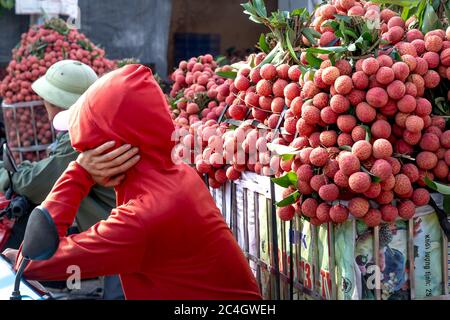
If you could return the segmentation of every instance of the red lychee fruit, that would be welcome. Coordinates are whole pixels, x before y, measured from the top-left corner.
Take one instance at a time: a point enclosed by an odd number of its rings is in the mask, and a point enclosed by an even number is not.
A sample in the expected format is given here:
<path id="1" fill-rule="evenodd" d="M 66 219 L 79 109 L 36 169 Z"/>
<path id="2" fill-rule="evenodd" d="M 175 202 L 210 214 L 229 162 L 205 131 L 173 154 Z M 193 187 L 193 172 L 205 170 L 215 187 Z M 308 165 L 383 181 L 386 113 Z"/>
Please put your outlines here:
<path id="1" fill-rule="evenodd" d="M 256 90 L 257 94 L 261 96 L 270 96 L 272 93 L 272 85 L 270 81 L 266 80 L 262 80 L 257 83 Z"/>
<path id="2" fill-rule="evenodd" d="M 370 205 L 367 199 L 358 197 L 351 199 L 348 206 L 350 212 L 354 217 L 359 218 L 363 218 L 368 212 L 370 208 Z"/>
<path id="3" fill-rule="evenodd" d="M 231 118 L 235 119 L 236 120 L 242 120 L 245 118 L 246 112 L 246 107 L 241 105 L 233 105 L 229 108 L 228 112 Z"/>
<path id="4" fill-rule="evenodd" d="M 312 189 L 317 192 L 318 192 L 321 187 L 327 184 L 327 178 L 323 175 L 314 175 L 310 180 L 310 184 Z"/>
<path id="5" fill-rule="evenodd" d="M 290 67 L 288 72 L 288 76 L 291 81 L 298 82 L 301 76 L 301 71 L 298 65 L 295 65 Z"/>
<path id="6" fill-rule="evenodd" d="M 369 190 L 369 189 L 371 185 L 371 179 L 369 175 L 367 173 L 363 172 L 357 172 L 352 174 L 349 178 L 349 186 L 352 191 L 356 193 L 363 193 Z"/>
<path id="7" fill-rule="evenodd" d="M 373 107 L 376 108 L 380 108 L 385 106 L 388 102 L 389 98 L 387 93 L 383 88 L 377 87 L 375 87 L 370 89 L 367 93 L 366 98 L 367 102 Z"/>
<path id="8" fill-rule="evenodd" d="M 393 175 L 392 174 L 389 178 L 384 181 L 381 182 L 381 187 L 382 191 L 389 191 L 393 189 L 395 185 L 395 176 Z"/>
<path id="9" fill-rule="evenodd" d="M 424 121 L 419 117 L 414 115 L 410 115 L 406 120 L 405 125 L 407 130 L 414 133 L 419 133 L 423 130 L 424 126 Z"/>
<path id="10" fill-rule="evenodd" d="M 308 164 L 304 164 L 300 166 L 297 171 L 298 180 L 309 182 L 313 176 L 313 168 Z"/>
<path id="11" fill-rule="evenodd" d="M 363 193 L 365 197 L 369 198 L 370 199 L 374 199 L 378 197 L 380 195 L 381 191 L 381 187 L 380 183 L 378 183 L 372 182 L 369 189 L 365 192 Z"/>
<path id="12" fill-rule="evenodd" d="M 333 179 L 335 183 L 335 184 L 342 188 L 347 188 L 348 186 L 348 176 L 347 176 L 340 170 L 338 170 L 335 175 Z"/>
<path id="13" fill-rule="evenodd" d="M 357 89 L 358 89 L 362 90 L 367 88 L 369 84 L 369 79 L 367 75 L 362 71 L 356 71 L 352 76 L 353 86 Z"/>
<path id="14" fill-rule="evenodd" d="M 429 203 L 430 199 L 430 194 L 427 189 L 422 188 L 418 188 L 413 191 L 413 194 L 411 199 L 414 203 L 418 207 L 427 205 Z"/>
<path id="15" fill-rule="evenodd" d="M 401 171 L 404 174 L 408 177 L 411 183 L 415 183 L 419 178 L 419 171 L 415 164 L 409 163 L 403 165 Z"/>
<path id="16" fill-rule="evenodd" d="M 277 75 L 277 71 L 275 66 L 271 64 L 267 64 L 262 67 L 261 66 L 260 74 L 262 78 L 266 80 L 270 80 L 274 79 Z"/>
<path id="17" fill-rule="evenodd" d="M 364 140 L 362 140 L 355 142 L 355 143 L 352 147 L 352 154 L 358 158 L 359 160 L 364 161 L 370 158 L 372 154 L 372 146 L 369 142 Z"/>
<path id="18" fill-rule="evenodd" d="M 342 75 L 337 78 L 334 84 L 334 87 L 337 93 L 340 94 L 344 95 L 349 94 L 353 87 L 353 83 L 351 78 L 350 77 L 346 75 Z"/>
<path id="19" fill-rule="evenodd" d="M 329 31 L 325 31 L 321 36 L 319 40 L 319 44 L 321 47 L 325 47 L 329 46 L 336 41 L 336 37 L 334 33 L 334 32 Z"/>
<path id="20" fill-rule="evenodd" d="M 319 109 L 321 110 L 327 106 L 328 106 L 329 100 L 328 94 L 323 92 L 320 93 L 314 96 L 313 101 L 313 105 Z"/>
<path id="21" fill-rule="evenodd" d="M 369 210 L 363 219 L 367 226 L 370 227 L 374 227 L 379 226 L 382 220 L 382 216 L 380 210 L 371 208 L 373 209 L 369 209 Z"/>
<path id="22" fill-rule="evenodd" d="M 319 190 L 319 196 L 325 201 L 331 202 L 337 200 L 339 196 L 339 191 L 338 187 L 334 184 L 329 184 L 322 186 Z"/>
<path id="23" fill-rule="evenodd" d="M 387 90 L 389 97 L 395 100 L 399 100 L 399 99 L 403 98 L 406 92 L 406 87 L 404 83 L 402 81 L 398 80 L 394 80 L 393 82 L 388 85 Z"/>
<path id="24" fill-rule="evenodd" d="M 240 91 L 246 91 L 250 86 L 250 82 L 247 77 L 241 76 L 243 75 L 238 75 L 235 80 L 234 83 L 235 87 Z"/>
<path id="25" fill-rule="evenodd" d="M 393 148 L 391 143 L 388 140 L 384 139 L 377 139 L 373 144 L 373 154 L 374 158 L 379 159 L 385 159 L 392 156 L 393 152 Z"/>
<path id="26" fill-rule="evenodd" d="M 288 83 L 286 80 L 282 79 L 279 79 L 275 81 L 272 88 L 273 94 L 276 97 L 284 97 L 284 90 Z"/>
<path id="27" fill-rule="evenodd" d="M 434 52 L 440 52 L 441 48 L 442 50 L 443 41 L 441 37 L 434 35 L 430 35 L 432 36 L 426 36 L 425 39 L 425 47 L 427 51 Z"/>
<path id="28" fill-rule="evenodd" d="M 423 116 L 430 115 L 432 111 L 432 107 L 431 103 L 427 100 L 423 98 L 418 98 L 416 101 L 416 107 L 415 111 L 416 115 L 421 117 Z"/>
<path id="29" fill-rule="evenodd" d="M 436 88 L 439 84 L 441 80 L 439 73 L 433 70 L 429 70 L 424 74 L 423 78 L 425 83 L 425 87 L 429 89 Z"/>
<path id="30" fill-rule="evenodd" d="M 377 58 L 378 63 L 379 61 L 380 67 L 386 67 L 391 68 L 394 62 L 393 61 L 391 57 L 387 55 L 379 55 Z"/>
<path id="31" fill-rule="evenodd" d="M 412 186 L 410 181 L 408 177 L 406 175 L 402 174 L 399 174 L 395 176 L 396 183 L 395 181 L 394 191 L 396 194 L 401 196 L 402 195 L 408 194 L 412 190 Z"/>
<path id="32" fill-rule="evenodd" d="M 390 137 L 391 133 L 391 126 L 388 121 L 382 120 L 377 120 L 372 124 L 371 129 L 372 136 L 376 139 L 381 139 L 379 138 L 387 139 Z"/>
<path id="33" fill-rule="evenodd" d="M 299 86 L 295 83 L 289 83 L 284 89 L 284 95 L 287 99 L 292 100 L 297 97 L 300 96 L 300 90 Z"/>
<path id="34" fill-rule="evenodd" d="M 345 146 L 349 146 L 349 147 L 353 146 L 354 142 L 352 138 L 351 134 L 347 133 L 342 133 L 338 136 L 337 143 L 339 147 Z"/>
<path id="35" fill-rule="evenodd" d="M 328 130 L 330 131 L 324 131 L 320 133 L 320 143 L 326 147 L 330 147 L 335 145 L 336 144 L 338 135 L 337 135 L 336 131 Z"/>
<path id="36" fill-rule="evenodd" d="M 387 33 L 387 39 L 391 44 L 395 44 L 397 43 L 403 38 L 404 34 L 404 30 L 402 27 L 398 26 L 393 26 L 395 27 L 390 28 L 388 32 Z"/>
<path id="37" fill-rule="evenodd" d="M 336 79 L 340 76 L 340 72 L 338 68 L 334 66 L 330 66 L 324 69 L 323 70 L 321 76 L 322 80 L 325 84 L 330 85 L 334 84 Z"/>
<path id="38" fill-rule="evenodd" d="M 336 123 L 338 116 L 338 114 L 333 111 L 331 107 L 325 107 L 325 108 L 321 110 L 321 120 L 326 124 L 332 124 Z"/>
<path id="39" fill-rule="evenodd" d="M 380 209 L 382 215 L 382 219 L 386 222 L 394 222 L 398 216 L 398 209 L 394 206 L 389 204 L 387 205 L 383 205 Z"/>
<path id="40" fill-rule="evenodd" d="M 333 222 L 336 223 L 336 224 L 345 222 L 348 219 L 349 213 L 348 209 L 342 205 L 335 205 L 331 207 L 330 212 L 330 217 Z"/>
<path id="41" fill-rule="evenodd" d="M 316 212 L 316 218 L 323 223 L 331 222 L 330 213 L 331 206 L 330 206 L 326 203 L 320 203 L 322 204 L 318 205 Z"/>
<path id="42" fill-rule="evenodd" d="M 240 179 L 241 176 L 241 172 L 237 170 L 233 167 L 232 166 L 228 168 L 226 172 L 226 177 L 227 175 L 228 180 L 233 181 Z"/>
<path id="43" fill-rule="evenodd" d="M 273 99 L 271 103 L 271 111 L 275 113 L 280 113 L 282 112 L 285 105 L 284 99 L 280 97 L 277 97 Z"/>
<path id="44" fill-rule="evenodd" d="M 377 74 L 376 73 L 380 66 L 378 61 L 374 58 L 368 58 L 362 61 L 362 71 L 367 75 Z"/>
<path id="45" fill-rule="evenodd" d="M 378 203 L 382 205 L 389 204 L 393 201 L 394 197 L 394 193 L 391 191 L 381 191 L 379 195 L 375 200 Z"/>
<path id="46" fill-rule="evenodd" d="M 435 153 L 427 151 L 421 151 L 416 157 L 416 162 L 418 167 L 423 170 L 431 170 L 437 165 L 438 159 Z"/>
<path id="47" fill-rule="evenodd" d="M 395 77 L 394 72 L 391 68 L 387 67 L 380 67 L 376 74 L 376 80 L 381 84 L 386 85 L 390 83 L 394 80 Z"/>
<path id="48" fill-rule="evenodd" d="M 309 217 L 311 218 L 316 216 L 317 206 L 318 208 L 318 202 L 313 198 L 309 198 L 305 200 L 304 200 L 301 207 L 301 210 L 304 216 Z"/>
<path id="49" fill-rule="evenodd" d="M 335 113 L 345 113 L 350 107 L 350 103 L 348 99 L 342 95 L 338 95 L 340 94 L 333 96 L 330 101 L 330 106 Z"/>
<path id="50" fill-rule="evenodd" d="M 368 104 L 365 102 L 360 102 L 356 107 L 356 108 L 355 112 L 358 119 L 364 123 L 369 123 L 373 121 L 375 119 L 376 115 L 376 110 Z"/>
<path id="51" fill-rule="evenodd" d="M 351 136 L 354 142 L 361 141 L 361 140 L 365 140 L 367 133 L 365 128 L 361 126 L 355 126 L 352 131 Z"/>
<path id="52" fill-rule="evenodd" d="M 354 116 L 350 115 L 339 115 L 337 121 L 337 125 L 340 130 L 345 133 L 351 133 L 351 132 L 356 125 L 356 119 Z"/>
<path id="53" fill-rule="evenodd" d="M 397 103 L 397 106 L 400 112 L 407 113 L 411 113 L 415 111 L 416 107 L 416 100 L 413 96 L 407 95 L 404 96 L 404 97 L 400 99 Z"/>
<path id="54" fill-rule="evenodd" d="M 422 137 L 422 138 L 419 145 L 422 150 L 427 151 L 436 152 L 439 148 L 441 146 L 440 141 L 438 136 L 433 133 L 425 133 Z"/>
<path id="55" fill-rule="evenodd" d="M 329 158 L 329 155 L 326 149 L 318 147 L 318 148 L 313 149 L 311 152 L 309 159 L 312 165 L 319 167 L 321 167 L 325 166 Z"/>
<path id="56" fill-rule="evenodd" d="M 288 205 L 288 206 L 280 208 L 278 208 L 277 213 L 279 218 L 283 221 L 288 221 L 292 220 L 295 215 L 295 209 L 292 205 Z"/>
<path id="57" fill-rule="evenodd" d="M 302 108 L 302 118 L 306 123 L 310 125 L 314 125 L 318 123 L 320 120 L 321 119 L 320 114 L 320 110 L 317 108 L 313 106 L 308 105 L 304 105 Z"/>
<path id="58" fill-rule="evenodd" d="M 303 98 L 308 99 L 310 99 L 320 92 L 320 90 L 312 81 L 308 81 L 304 83 L 302 90 Z"/>
<path id="59" fill-rule="evenodd" d="M 412 201 L 408 200 L 403 200 L 405 201 L 401 201 L 398 205 L 398 212 L 400 217 L 406 220 L 409 220 L 414 217 L 416 208 L 415 204 Z"/>
<path id="60" fill-rule="evenodd" d="M 433 170 L 433 173 L 436 178 L 436 179 L 443 180 L 447 180 L 449 173 L 449 167 L 446 162 L 445 160 L 439 160 L 437 163 L 437 164 Z"/>
<path id="61" fill-rule="evenodd" d="M 378 177 L 382 181 L 384 181 L 388 179 L 392 174 L 392 168 L 388 161 L 381 159 L 377 159 L 374 163 L 371 170 L 371 173 Z"/>
<path id="62" fill-rule="evenodd" d="M 427 62 L 428 68 L 428 69 L 432 69 L 437 68 L 440 62 L 440 57 L 438 53 L 434 52 L 427 52 L 421 57 Z"/>

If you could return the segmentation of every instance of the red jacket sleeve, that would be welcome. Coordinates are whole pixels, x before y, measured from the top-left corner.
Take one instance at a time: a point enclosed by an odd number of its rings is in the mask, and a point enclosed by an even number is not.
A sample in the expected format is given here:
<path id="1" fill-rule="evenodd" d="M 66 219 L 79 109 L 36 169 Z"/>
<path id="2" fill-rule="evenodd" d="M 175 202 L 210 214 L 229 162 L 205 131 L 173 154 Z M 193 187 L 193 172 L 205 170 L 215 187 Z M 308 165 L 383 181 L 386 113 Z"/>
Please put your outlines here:
<path id="1" fill-rule="evenodd" d="M 68 268 L 72 266 L 79 267 L 82 278 L 87 278 L 122 273 L 135 272 L 140 270 L 146 247 L 146 234 L 138 217 L 133 210 L 133 203 L 114 209 L 108 219 L 98 223 L 83 233 L 67 237 L 65 235 L 74 219 L 81 201 L 88 193 L 94 183 L 90 176 L 81 166 L 75 162 L 70 164 L 66 171 L 58 181 L 50 194 L 42 205 L 48 209 L 57 227 L 60 238 L 60 242 L 57 252 L 49 261 L 31 262 L 25 271 L 25 276 L 32 280 L 65 280 L 69 275 Z M 17 268 L 21 260 L 21 255 L 16 263 Z"/>

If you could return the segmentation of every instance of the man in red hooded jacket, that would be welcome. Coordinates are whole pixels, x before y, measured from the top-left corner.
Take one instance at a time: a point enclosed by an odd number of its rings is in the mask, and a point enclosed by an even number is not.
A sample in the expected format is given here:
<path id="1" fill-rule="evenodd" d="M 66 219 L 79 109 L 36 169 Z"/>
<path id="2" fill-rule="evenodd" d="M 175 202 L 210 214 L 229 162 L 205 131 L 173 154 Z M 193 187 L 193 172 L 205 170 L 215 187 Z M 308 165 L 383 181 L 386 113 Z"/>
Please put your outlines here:
<path id="1" fill-rule="evenodd" d="M 83 279 L 104 275 L 120 274 L 126 299 L 197 299 L 216 300 L 261 299 L 256 281 L 242 252 L 216 206 L 207 188 L 194 170 L 185 164 L 175 165 L 170 156 L 175 143 L 170 140 L 174 129 L 163 94 L 148 68 L 138 65 L 130 65 L 106 75 L 95 83 L 70 110 L 68 124 L 72 146 L 80 152 L 93 149 L 109 141 L 114 141 L 116 146 L 131 145 L 140 148 L 140 161 L 126 173 L 126 177 L 120 177 L 121 183 L 116 187 L 117 205 L 107 220 L 98 223 L 83 233 L 66 237 L 66 232 L 74 220 L 79 204 L 95 183 L 94 178 L 82 165 L 82 159 L 71 163 L 41 206 L 48 209 L 53 218 L 60 236 L 60 242 L 57 252 L 50 260 L 42 262 L 32 262 L 25 271 L 25 277 L 35 280 L 62 280 L 68 277 L 67 270 L 70 265 L 79 266 Z M 64 122 L 64 114 L 57 121 Z M 22 260 L 20 254 L 17 263 Z"/>

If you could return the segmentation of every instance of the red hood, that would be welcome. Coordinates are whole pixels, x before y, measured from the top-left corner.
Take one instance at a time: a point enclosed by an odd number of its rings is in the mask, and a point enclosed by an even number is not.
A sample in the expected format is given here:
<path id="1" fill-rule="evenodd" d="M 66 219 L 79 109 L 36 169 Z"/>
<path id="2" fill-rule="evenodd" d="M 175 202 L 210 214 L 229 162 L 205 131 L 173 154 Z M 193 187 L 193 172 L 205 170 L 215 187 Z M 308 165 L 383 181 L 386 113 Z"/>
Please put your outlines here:
<path id="1" fill-rule="evenodd" d="M 168 107 L 163 93 L 154 78 L 150 69 L 141 65 L 129 65 L 106 75 L 97 81 L 78 101 L 73 107 L 70 119 L 70 136 L 73 148 L 81 152 L 97 147 L 106 142 L 113 140 L 120 145 L 128 143 L 140 148 L 141 161 L 138 167 L 144 165 L 146 169 L 166 169 L 174 166 L 170 155 L 174 144 L 171 138 L 174 128 L 173 123 L 167 111 Z"/>

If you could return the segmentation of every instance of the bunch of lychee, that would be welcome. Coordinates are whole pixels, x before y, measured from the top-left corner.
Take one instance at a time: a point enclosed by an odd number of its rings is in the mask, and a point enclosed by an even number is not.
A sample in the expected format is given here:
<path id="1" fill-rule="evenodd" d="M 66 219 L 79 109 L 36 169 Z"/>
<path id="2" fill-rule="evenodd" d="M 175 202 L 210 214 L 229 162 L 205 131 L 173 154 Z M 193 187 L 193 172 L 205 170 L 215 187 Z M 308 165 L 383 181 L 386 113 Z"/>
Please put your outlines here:
<path id="1" fill-rule="evenodd" d="M 428 204 L 431 197 L 424 181 L 425 177 L 447 184 L 450 180 L 449 170 L 450 160 L 450 132 L 447 128 L 445 118 L 432 115 L 432 105 L 425 95 L 426 90 L 435 88 L 450 77 L 450 32 L 435 30 L 424 35 L 417 29 L 405 30 L 405 22 L 393 12 L 386 9 L 380 12 L 379 7 L 371 5 L 364 15 L 380 16 L 386 27 L 383 36 L 398 52 L 402 60 L 394 60 L 390 54 L 393 50 L 377 50 L 377 55 L 354 61 L 338 60 L 334 65 L 326 59 L 314 74 L 306 74 L 299 80 L 302 88 L 299 106 L 291 104 L 285 123 L 286 131 L 294 133 L 296 137 L 290 145 L 301 150 L 294 159 L 282 162 L 282 167 L 295 171 L 298 177 L 298 186 L 286 190 L 285 197 L 297 189 L 302 195 L 298 203 L 279 209 L 280 218 L 290 220 L 296 213 L 308 217 L 314 225 L 328 222 L 341 223 L 346 221 L 350 214 L 359 219 L 363 219 L 368 226 L 375 226 L 383 221 L 391 222 L 398 218 L 409 219 L 414 216 L 416 207 Z M 329 18 L 328 11 L 340 13 L 343 3 L 353 3 L 352 12 L 363 12 L 369 5 L 360 5 L 354 1 L 335 1 L 336 5 L 325 5 L 318 11 Z M 350 200 L 345 207 L 339 200 Z"/>
<path id="2" fill-rule="evenodd" d="M 31 84 L 40 77 L 44 75 L 49 67 L 60 60 L 67 59 L 78 60 L 92 67 L 99 76 L 116 68 L 115 62 L 106 58 L 104 50 L 94 45 L 85 35 L 74 29 L 67 30 L 67 33 L 63 33 L 52 27 L 54 24 L 65 25 L 65 22 L 59 19 L 53 19 L 43 25 L 33 25 L 27 32 L 22 34 L 20 42 L 17 47 L 12 50 L 12 58 L 6 69 L 7 73 L 5 77 L 0 83 L 0 96 L 4 98 L 4 103 L 9 105 L 15 103 L 35 101 L 40 99 L 31 88 Z"/>
<path id="3" fill-rule="evenodd" d="M 210 54 L 192 58 L 187 61 L 181 61 L 178 68 L 172 73 L 171 78 L 174 82 L 170 94 L 171 99 L 176 99 L 176 110 L 172 111 L 172 116 L 176 124 L 182 126 L 186 126 L 202 120 L 204 124 L 208 120 L 217 120 L 220 116 L 226 104 L 226 99 L 234 89 L 232 87 L 232 80 L 227 80 L 217 75 L 215 71 L 232 71 L 228 65 L 217 69 L 217 63 Z"/>

